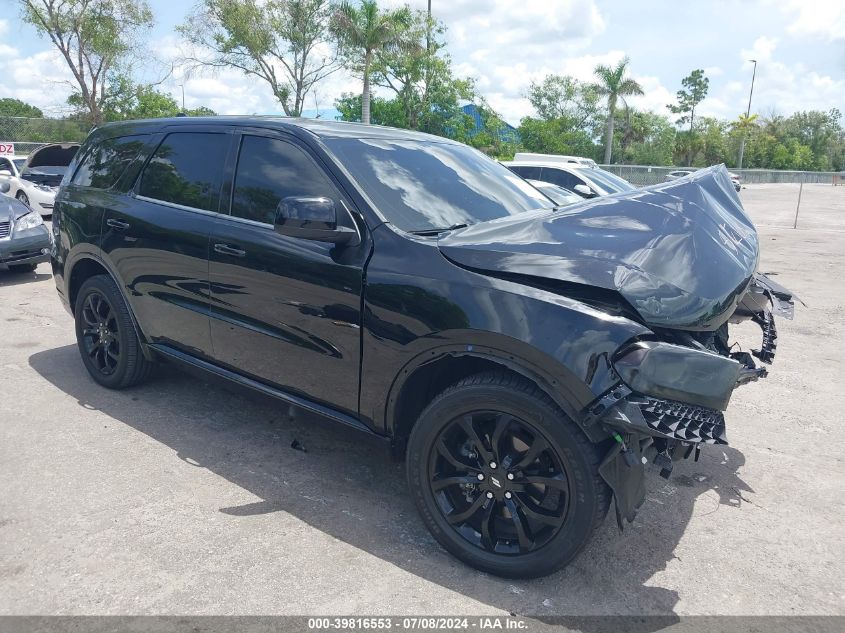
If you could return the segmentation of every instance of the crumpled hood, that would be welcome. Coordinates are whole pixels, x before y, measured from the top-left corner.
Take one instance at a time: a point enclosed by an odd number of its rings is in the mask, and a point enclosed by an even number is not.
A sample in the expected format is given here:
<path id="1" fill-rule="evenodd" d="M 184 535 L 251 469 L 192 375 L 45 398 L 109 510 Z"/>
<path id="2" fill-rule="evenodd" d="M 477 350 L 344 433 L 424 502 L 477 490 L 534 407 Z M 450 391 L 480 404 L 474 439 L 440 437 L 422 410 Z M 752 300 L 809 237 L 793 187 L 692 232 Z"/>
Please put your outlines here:
<path id="1" fill-rule="evenodd" d="M 437 242 L 442 253 L 457 264 L 482 271 L 529 276 L 616 291 L 635 309 L 645 322 L 655 326 L 695 330 L 715 330 L 730 317 L 756 269 L 759 249 L 756 229 L 744 211 L 725 167 L 720 164 L 668 183 L 663 183 L 633 192 L 597 198 L 555 211 L 533 212 L 478 224 L 448 233 Z"/>

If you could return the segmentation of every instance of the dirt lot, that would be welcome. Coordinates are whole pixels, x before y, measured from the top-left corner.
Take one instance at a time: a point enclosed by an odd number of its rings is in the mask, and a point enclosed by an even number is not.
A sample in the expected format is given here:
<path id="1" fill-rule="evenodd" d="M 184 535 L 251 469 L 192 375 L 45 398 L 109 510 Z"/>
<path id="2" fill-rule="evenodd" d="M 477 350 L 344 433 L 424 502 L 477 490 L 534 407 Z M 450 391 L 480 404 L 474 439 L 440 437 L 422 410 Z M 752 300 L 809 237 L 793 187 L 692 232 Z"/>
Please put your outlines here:
<path id="1" fill-rule="evenodd" d="M 402 467 L 346 434 L 309 417 L 290 419 L 278 405 L 214 388 L 168 367 L 146 386 L 122 392 L 104 391 L 88 378 L 75 348 L 71 319 L 59 305 L 47 264 L 30 276 L 14 276 L 0 269 L 0 365 L 2 372 L 0 434 L 0 614 L 314 614 L 474 614 L 512 612 L 520 614 L 845 614 L 845 470 L 840 443 L 844 429 L 839 398 L 845 386 L 845 187 L 805 186 L 797 230 L 791 229 L 798 188 L 791 185 L 759 185 L 740 193 L 761 231 L 762 268 L 805 300 L 794 322 L 781 321 L 778 355 L 770 378 L 737 391 L 727 415 L 730 447 L 705 450 L 699 463 L 680 463 L 670 482 L 650 475 L 648 499 L 635 523 L 621 535 L 608 519 L 586 551 L 567 569 L 543 580 L 512 582 L 477 573 L 450 558 L 429 538 L 406 495 Z M 290 449 L 294 438 L 305 444 L 307 452 Z"/>

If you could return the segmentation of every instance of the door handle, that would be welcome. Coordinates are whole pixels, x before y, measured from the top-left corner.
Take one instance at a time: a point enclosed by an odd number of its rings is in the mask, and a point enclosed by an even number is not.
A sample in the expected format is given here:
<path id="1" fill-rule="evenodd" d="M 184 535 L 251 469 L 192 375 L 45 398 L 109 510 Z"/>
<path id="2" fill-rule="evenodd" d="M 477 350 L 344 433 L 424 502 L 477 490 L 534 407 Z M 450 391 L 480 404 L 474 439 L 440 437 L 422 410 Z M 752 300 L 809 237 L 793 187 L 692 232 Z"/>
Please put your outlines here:
<path id="1" fill-rule="evenodd" d="M 219 243 L 214 245 L 215 252 L 226 255 L 237 257 L 243 257 L 246 255 L 246 251 L 241 249 L 236 248 L 227 244 Z"/>
<path id="2" fill-rule="evenodd" d="M 130 228 L 130 224 L 124 221 L 112 218 L 106 219 L 106 224 L 111 227 L 117 230 L 124 231 Z"/>

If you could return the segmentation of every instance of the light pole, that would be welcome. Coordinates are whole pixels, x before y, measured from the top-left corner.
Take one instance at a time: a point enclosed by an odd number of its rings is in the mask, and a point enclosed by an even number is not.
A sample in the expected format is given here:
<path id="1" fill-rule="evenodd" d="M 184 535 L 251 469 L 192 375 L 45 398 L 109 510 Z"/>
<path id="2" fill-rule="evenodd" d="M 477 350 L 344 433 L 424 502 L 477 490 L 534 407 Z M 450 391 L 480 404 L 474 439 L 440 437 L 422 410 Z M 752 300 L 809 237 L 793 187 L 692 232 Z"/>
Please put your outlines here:
<path id="1" fill-rule="evenodd" d="M 738 161 L 738 169 L 742 169 L 743 160 L 747 129 L 748 122 L 747 121 L 750 116 L 751 99 L 752 99 L 754 83 L 756 76 L 756 72 L 757 60 L 747 60 L 754 63 L 751 86 L 749 94 L 748 104 L 746 114 L 746 121 L 742 131 Z"/>

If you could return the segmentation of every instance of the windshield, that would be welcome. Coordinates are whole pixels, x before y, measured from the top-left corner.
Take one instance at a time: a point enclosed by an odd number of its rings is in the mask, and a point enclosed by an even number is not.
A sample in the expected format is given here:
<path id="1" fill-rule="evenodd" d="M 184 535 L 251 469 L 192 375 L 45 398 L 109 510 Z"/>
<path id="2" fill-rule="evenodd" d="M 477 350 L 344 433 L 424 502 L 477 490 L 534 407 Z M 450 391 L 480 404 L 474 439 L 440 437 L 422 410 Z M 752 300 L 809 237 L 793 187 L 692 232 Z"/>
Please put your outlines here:
<path id="1" fill-rule="evenodd" d="M 599 168 L 595 168 L 583 172 L 585 176 L 594 181 L 603 188 L 609 191 L 609 193 L 614 193 L 628 191 L 632 191 L 636 189 L 633 185 L 621 178 L 605 170 Z"/>
<path id="2" fill-rule="evenodd" d="M 21 158 L 17 159 L 14 159 L 13 161 L 19 172 L 22 169 L 26 162 L 26 158 Z"/>
<path id="3" fill-rule="evenodd" d="M 386 219 L 401 229 L 410 232 L 440 229 L 462 224 L 472 224 L 518 214 L 526 211 L 554 207 L 553 203 L 533 187 L 502 165 L 468 146 L 427 141 L 335 138 L 328 138 L 323 141 L 336 154 Z"/>

